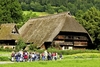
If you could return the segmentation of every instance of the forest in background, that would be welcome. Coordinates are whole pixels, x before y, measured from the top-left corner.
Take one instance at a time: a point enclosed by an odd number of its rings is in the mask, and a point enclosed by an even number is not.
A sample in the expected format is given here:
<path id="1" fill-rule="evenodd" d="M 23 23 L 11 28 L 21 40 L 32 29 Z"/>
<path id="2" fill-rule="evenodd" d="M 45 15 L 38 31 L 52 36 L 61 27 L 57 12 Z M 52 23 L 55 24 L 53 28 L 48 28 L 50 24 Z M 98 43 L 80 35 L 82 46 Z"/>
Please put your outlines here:
<path id="1" fill-rule="evenodd" d="M 100 0 L 0 0 L 0 24 L 3 23 L 15 23 L 17 24 L 19 28 L 29 19 L 35 17 L 39 17 L 35 14 L 32 14 L 32 12 L 45 12 L 51 14 L 59 13 L 64 12 L 70 11 L 70 12 L 80 24 L 82 24 L 84 27 L 89 33 L 93 40 L 93 44 L 95 45 L 95 48 L 99 49 L 100 47 Z M 31 12 L 27 14 L 28 15 L 23 14 L 23 11 L 27 11 Z"/>
<path id="2" fill-rule="evenodd" d="M 71 13 L 71 14 L 75 15 L 77 11 L 82 10 L 83 12 L 94 6 L 96 9 L 100 10 L 100 0 L 19 0 L 20 4 L 21 4 L 22 10 L 26 11 L 33 10 L 31 11 L 42 12 L 55 13 L 55 12 L 60 13 L 58 12 L 70 11 Z"/>

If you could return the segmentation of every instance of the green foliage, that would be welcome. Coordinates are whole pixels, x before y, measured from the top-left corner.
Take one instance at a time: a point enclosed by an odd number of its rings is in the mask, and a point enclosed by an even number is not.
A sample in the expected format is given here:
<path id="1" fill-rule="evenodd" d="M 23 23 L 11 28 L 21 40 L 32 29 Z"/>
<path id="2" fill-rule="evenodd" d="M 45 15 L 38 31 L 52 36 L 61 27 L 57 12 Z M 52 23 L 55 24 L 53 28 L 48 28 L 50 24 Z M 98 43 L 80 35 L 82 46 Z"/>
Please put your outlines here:
<path id="1" fill-rule="evenodd" d="M 60 7 L 58 8 L 64 11 L 70 11 L 74 16 L 78 10 L 82 10 L 83 12 L 94 6 L 99 10 L 100 10 L 99 6 L 100 8 L 100 3 L 99 5 L 100 1 L 96 0 L 91 0 L 93 1 L 87 0 L 26 0 L 28 1 L 24 0 L 19 0 L 21 4 L 22 9 L 24 10 L 28 10 L 29 12 L 29 10 L 38 11 L 47 11 L 47 8 L 44 8 L 49 5 L 47 4 L 51 4 L 52 7 Z M 56 8 L 53 9 L 56 10 Z M 55 11 L 58 12 L 60 11 Z"/>
<path id="2" fill-rule="evenodd" d="M 1 56 L 3 57 L 0 56 L 0 61 L 9 61 L 11 59 L 9 57 L 5 57 Z"/>
<path id="3" fill-rule="evenodd" d="M 18 1 L 19 0 L 0 0 L 0 23 L 17 23 L 21 21 L 22 19 L 22 12 L 21 7 Z"/>
<path id="4" fill-rule="evenodd" d="M 68 9 L 64 6 L 62 5 L 58 8 L 56 9 L 58 10 L 54 9 L 59 13 L 68 11 Z"/>
<path id="5" fill-rule="evenodd" d="M 55 12 L 56 11 L 52 8 L 45 11 L 50 14 L 54 14 Z"/>
<path id="6" fill-rule="evenodd" d="M 49 4 L 46 6 L 45 7 L 46 10 L 45 10 L 47 13 L 54 14 L 55 12 L 54 8 L 50 5 L 52 4 Z"/>
<path id="7" fill-rule="evenodd" d="M 24 3 L 26 2 L 22 2 L 20 3 L 23 11 L 24 11 L 28 10 L 29 12 L 30 8 L 29 4 Z"/>
<path id="8" fill-rule="evenodd" d="M 29 49 L 30 50 L 36 51 L 37 49 L 36 45 L 32 44 L 30 44 Z"/>
<path id="9" fill-rule="evenodd" d="M 28 11 L 27 13 L 23 13 L 23 18 L 22 22 L 17 23 L 17 27 L 19 28 L 26 22 L 30 19 L 35 17 L 39 17 L 38 16 L 37 14 L 32 12 L 33 11 Z"/>
<path id="10" fill-rule="evenodd" d="M 30 8 L 34 11 L 43 12 L 44 10 L 43 11 L 44 8 L 40 3 L 36 2 L 31 2 L 30 4 Z"/>
<path id="11" fill-rule="evenodd" d="M 25 42 L 21 39 L 18 40 L 15 50 L 16 49 L 18 52 L 20 50 L 24 50 L 26 46 Z"/>
<path id="12" fill-rule="evenodd" d="M 64 11 L 68 11 L 68 9 L 64 6 L 62 5 L 58 8 L 61 9 Z"/>
<path id="13" fill-rule="evenodd" d="M 58 12 L 59 13 L 63 12 L 63 10 L 61 9 L 59 9 Z"/>
<path id="14" fill-rule="evenodd" d="M 100 33 L 100 11 L 95 8 L 96 7 L 92 7 L 84 13 L 81 11 L 79 11 L 76 15 L 76 17 L 79 21 L 86 29 L 89 33 L 92 38 L 96 48 L 98 47 L 99 44 L 100 46 L 99 42 L 100 44 L 100 35 L 99 37 Z"/>

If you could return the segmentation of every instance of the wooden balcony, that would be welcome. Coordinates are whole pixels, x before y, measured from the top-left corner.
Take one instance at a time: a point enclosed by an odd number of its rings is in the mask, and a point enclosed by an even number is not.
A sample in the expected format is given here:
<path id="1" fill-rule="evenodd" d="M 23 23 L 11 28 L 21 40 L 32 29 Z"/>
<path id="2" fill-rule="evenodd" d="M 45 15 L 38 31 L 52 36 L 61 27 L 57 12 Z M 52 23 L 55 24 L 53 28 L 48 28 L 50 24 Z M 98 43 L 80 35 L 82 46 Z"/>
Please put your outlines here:
<path id="1" fill-rule="evenodd" d="M 87 41 L 88 40 L 87 37 L 83 36 L 73 36 L 75 35 L 71 36 L 73 35 L 69 36 L 70 35 L 66 36 L 68 35 L 59 35 L 54 39 L 63 40 L 83 40 Z"/>
<path id="2" fill-rule="evenodd" d="M 73 42 L 69 42 L 59 41 L 55 41 L 55 44 L 64 45 L 73 45 Z"/>
<path id="3" fill-rule="evenodd" d="M 55 38 L 57 39 L 65 39 L 65 35 L 60 35 Z"/>
<path id="4" fill-rule="evenodd" d="M 74 46 L 87 46 L 88 43 L 86 42 L 74 42 Z"/>

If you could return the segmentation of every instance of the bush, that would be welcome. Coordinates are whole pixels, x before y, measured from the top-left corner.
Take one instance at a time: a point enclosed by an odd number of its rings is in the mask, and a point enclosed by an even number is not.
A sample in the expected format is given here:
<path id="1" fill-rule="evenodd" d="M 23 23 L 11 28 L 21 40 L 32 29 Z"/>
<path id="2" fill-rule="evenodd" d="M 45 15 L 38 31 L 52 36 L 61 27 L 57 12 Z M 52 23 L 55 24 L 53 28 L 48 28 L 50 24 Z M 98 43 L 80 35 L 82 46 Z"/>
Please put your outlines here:
<path id="1" fill-rule="evenodd" d="M 15 50 L 16 49 L 18 51 L 22 49 L 24 50 L 26 46 L 25 42 L 21 39 L 18 40 Z"/>
<path id="2" fill-rule="evenodd" d="M 55 12 L 56 11 L 52 8 L 45 11 L 50 14 L 54 14 Z"/>
<path id="3" fill-rule="evenodd" d="M 59 9 L 58 12 L 59 13 L 63 12 L 63 10 L 61 9 Z"/>
<path id="4" fill-rule="evenodd" d="M 37 49 L 36 45 L 32 44 L 30 44 L 29 48 L 28 46 L 29 50 L 33 50 L 36 51 Z"/>

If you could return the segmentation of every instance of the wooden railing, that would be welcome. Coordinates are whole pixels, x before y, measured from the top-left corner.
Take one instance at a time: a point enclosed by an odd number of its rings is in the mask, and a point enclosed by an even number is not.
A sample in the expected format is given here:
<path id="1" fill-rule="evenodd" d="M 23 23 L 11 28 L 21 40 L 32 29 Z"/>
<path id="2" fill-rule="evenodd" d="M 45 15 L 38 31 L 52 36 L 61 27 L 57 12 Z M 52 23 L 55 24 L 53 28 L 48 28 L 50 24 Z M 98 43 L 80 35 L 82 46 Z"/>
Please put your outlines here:
<path id="1" fill-rule="evenodd" d="M 67 42 L 61 41 L 63 42 L 59 41 L 57 42 L 55 42 L 55 44 L 64 45 L 73 45 L 73 42 Z"/>
<path id="2" fill-rule="evenodd" d="M 74 46 L 87 46 L 88 43 L 86 42 L 74 42 Z"/>
<path id="3" fill-rule="evenodd" d="M 87 37 L 83 36 L 73 36 L 75 35 L 71 36 L 59 35 L 54 39 L 60 39 L 73 40 L 88 40 Z"/>

